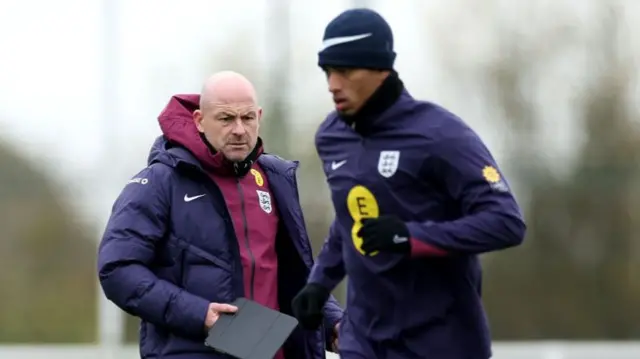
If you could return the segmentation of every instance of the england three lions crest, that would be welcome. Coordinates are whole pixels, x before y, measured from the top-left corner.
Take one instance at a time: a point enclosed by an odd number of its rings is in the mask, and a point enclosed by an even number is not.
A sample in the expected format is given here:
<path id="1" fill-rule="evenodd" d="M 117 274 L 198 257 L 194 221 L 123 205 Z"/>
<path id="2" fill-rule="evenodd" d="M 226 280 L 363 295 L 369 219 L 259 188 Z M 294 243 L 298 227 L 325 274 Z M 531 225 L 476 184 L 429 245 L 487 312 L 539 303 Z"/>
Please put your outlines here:
<path id="1" fill-rule="evenodd" d="M 398 168 L 400 156 L 400 151 L 381 151 L 378 163 L 378 171 L 384 178 L 389 178 L 395 174 Z"/>
<path id="2" fill-rule="evenodd" d="M 265 213 L 270 214 L 272 211 L 272 205 L 271 198 L 269 192 L 258 190 L 257 189 L 258 198 L 260 207 Z"/>

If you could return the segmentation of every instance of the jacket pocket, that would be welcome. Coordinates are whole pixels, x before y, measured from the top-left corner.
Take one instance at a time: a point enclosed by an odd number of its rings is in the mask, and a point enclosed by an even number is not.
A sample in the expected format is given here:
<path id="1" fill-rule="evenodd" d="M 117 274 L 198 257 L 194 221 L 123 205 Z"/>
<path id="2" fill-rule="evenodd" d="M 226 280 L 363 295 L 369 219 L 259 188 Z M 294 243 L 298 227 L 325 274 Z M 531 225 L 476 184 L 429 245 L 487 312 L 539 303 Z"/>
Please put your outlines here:
<path id="1" fill-rule="evenodd" d="M 183 251 L 187 254 L 189 254 L 193 257 L 197 257 L 201 261 L 208 262 L 222 269 L 232 272 L 231 265 L 227 261 L 212 254 L 194 245 L 183 239 L 173 236 L 172 235 L 171 239 L 174 244 Z"/>
<path id="2" fill-rule="evenodd" d="M 175 238 L 176 243 L 180 248 L 182 253 L 180 266 L 181 270 L 181 287 L 190 293 L 199 296 L 212 302 L 228 302 L 233 300 L 233 276 L 232 267 L 227 261 L 197 247 L 185 241 Z"/>
<path id="3" fill-rule="evenodd" d="M 232 277 L 231 273 L 212 264 L 191 264 L 186 267 L 183 282 L 183 288 L 187 291 L 193 294 L 213 302 L 224 303 L 230 302 L 234 299 L 233 296 L 234 291 Z"/>

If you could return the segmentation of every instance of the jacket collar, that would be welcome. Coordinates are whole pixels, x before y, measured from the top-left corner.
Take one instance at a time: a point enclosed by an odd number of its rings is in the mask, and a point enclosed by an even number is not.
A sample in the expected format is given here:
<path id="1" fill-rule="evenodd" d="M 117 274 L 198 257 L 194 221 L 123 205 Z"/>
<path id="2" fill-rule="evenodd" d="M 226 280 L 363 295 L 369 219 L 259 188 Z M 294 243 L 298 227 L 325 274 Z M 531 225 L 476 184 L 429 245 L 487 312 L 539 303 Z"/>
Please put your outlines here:
<path id="1" fill-rule="evenodd" d="M 148 160 L 148 165 L 158 162 L 175 168 L 179 170 L 196 171 L 206 174 L 207 172 L 198 159 L 189 151 L 183 147 L 172 144 L 163 136 L 159 136 L 155 141 L 150 152 Z M 299 164 L 297 161 L 289 161 L 272 154 L 264 153 L 255 160 L 264 170 L 295 180 L 295 171 Z M 258 143 L 261 144 L 261 139 Z"/>
<path id="2" fill-rule="evenodd" d="M 404 85 L 396 71 L 392 71 L 389 75 L 365 103 L 359 111 L 353 115 L 339 115 L 339 117 L 349 125 L 353 127 L 356 132 L 363 136 L 369 135 L 375 132 L 378 126 L 377 122 L 382 116 L 382 114 L 395 104 L 403 93 L 405 89 Z"/>

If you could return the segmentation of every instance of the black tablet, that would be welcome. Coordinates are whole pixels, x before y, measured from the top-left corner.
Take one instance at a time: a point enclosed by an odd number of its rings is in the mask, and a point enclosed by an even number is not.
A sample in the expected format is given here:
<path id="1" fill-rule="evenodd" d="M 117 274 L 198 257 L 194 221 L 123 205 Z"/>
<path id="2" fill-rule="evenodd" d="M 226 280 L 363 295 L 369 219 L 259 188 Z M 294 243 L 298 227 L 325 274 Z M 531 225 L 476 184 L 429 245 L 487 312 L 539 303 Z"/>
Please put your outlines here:
<path id="1" fill-rule="evenodd" d="M 297 320 L 290 316 L 268 308 L 245 298 L 238 298 L 232 305 L 238 307 L 238 312 L 231 314 L 222 313 L 209 332 L 205 344 L 219 352 L 227 354 L 239 359 L 272 359 L 285 342 L 297 325 Z"/>

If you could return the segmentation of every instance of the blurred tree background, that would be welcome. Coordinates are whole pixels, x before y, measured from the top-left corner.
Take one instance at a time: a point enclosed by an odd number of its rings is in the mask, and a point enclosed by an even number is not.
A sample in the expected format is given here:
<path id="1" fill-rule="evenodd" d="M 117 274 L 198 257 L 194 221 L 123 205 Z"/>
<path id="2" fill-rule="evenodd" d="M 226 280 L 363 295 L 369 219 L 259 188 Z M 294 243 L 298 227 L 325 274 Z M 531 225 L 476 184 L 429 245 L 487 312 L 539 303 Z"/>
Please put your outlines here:
<path id="1" fill-rule="evenodd" d="M 96 335 L 96 286 L 95 259 L 96 247 L 92 229 L 79 221 L 75 209 L 65 202 L 64 191 L 40 168 L 33 161 L 18 154 L 4 142 L 0 141 L 0 213 L 0 312 L 0 342 L 22 343 L 29 342 L 55 343 L 70 342 L 92 342 Z"/>

